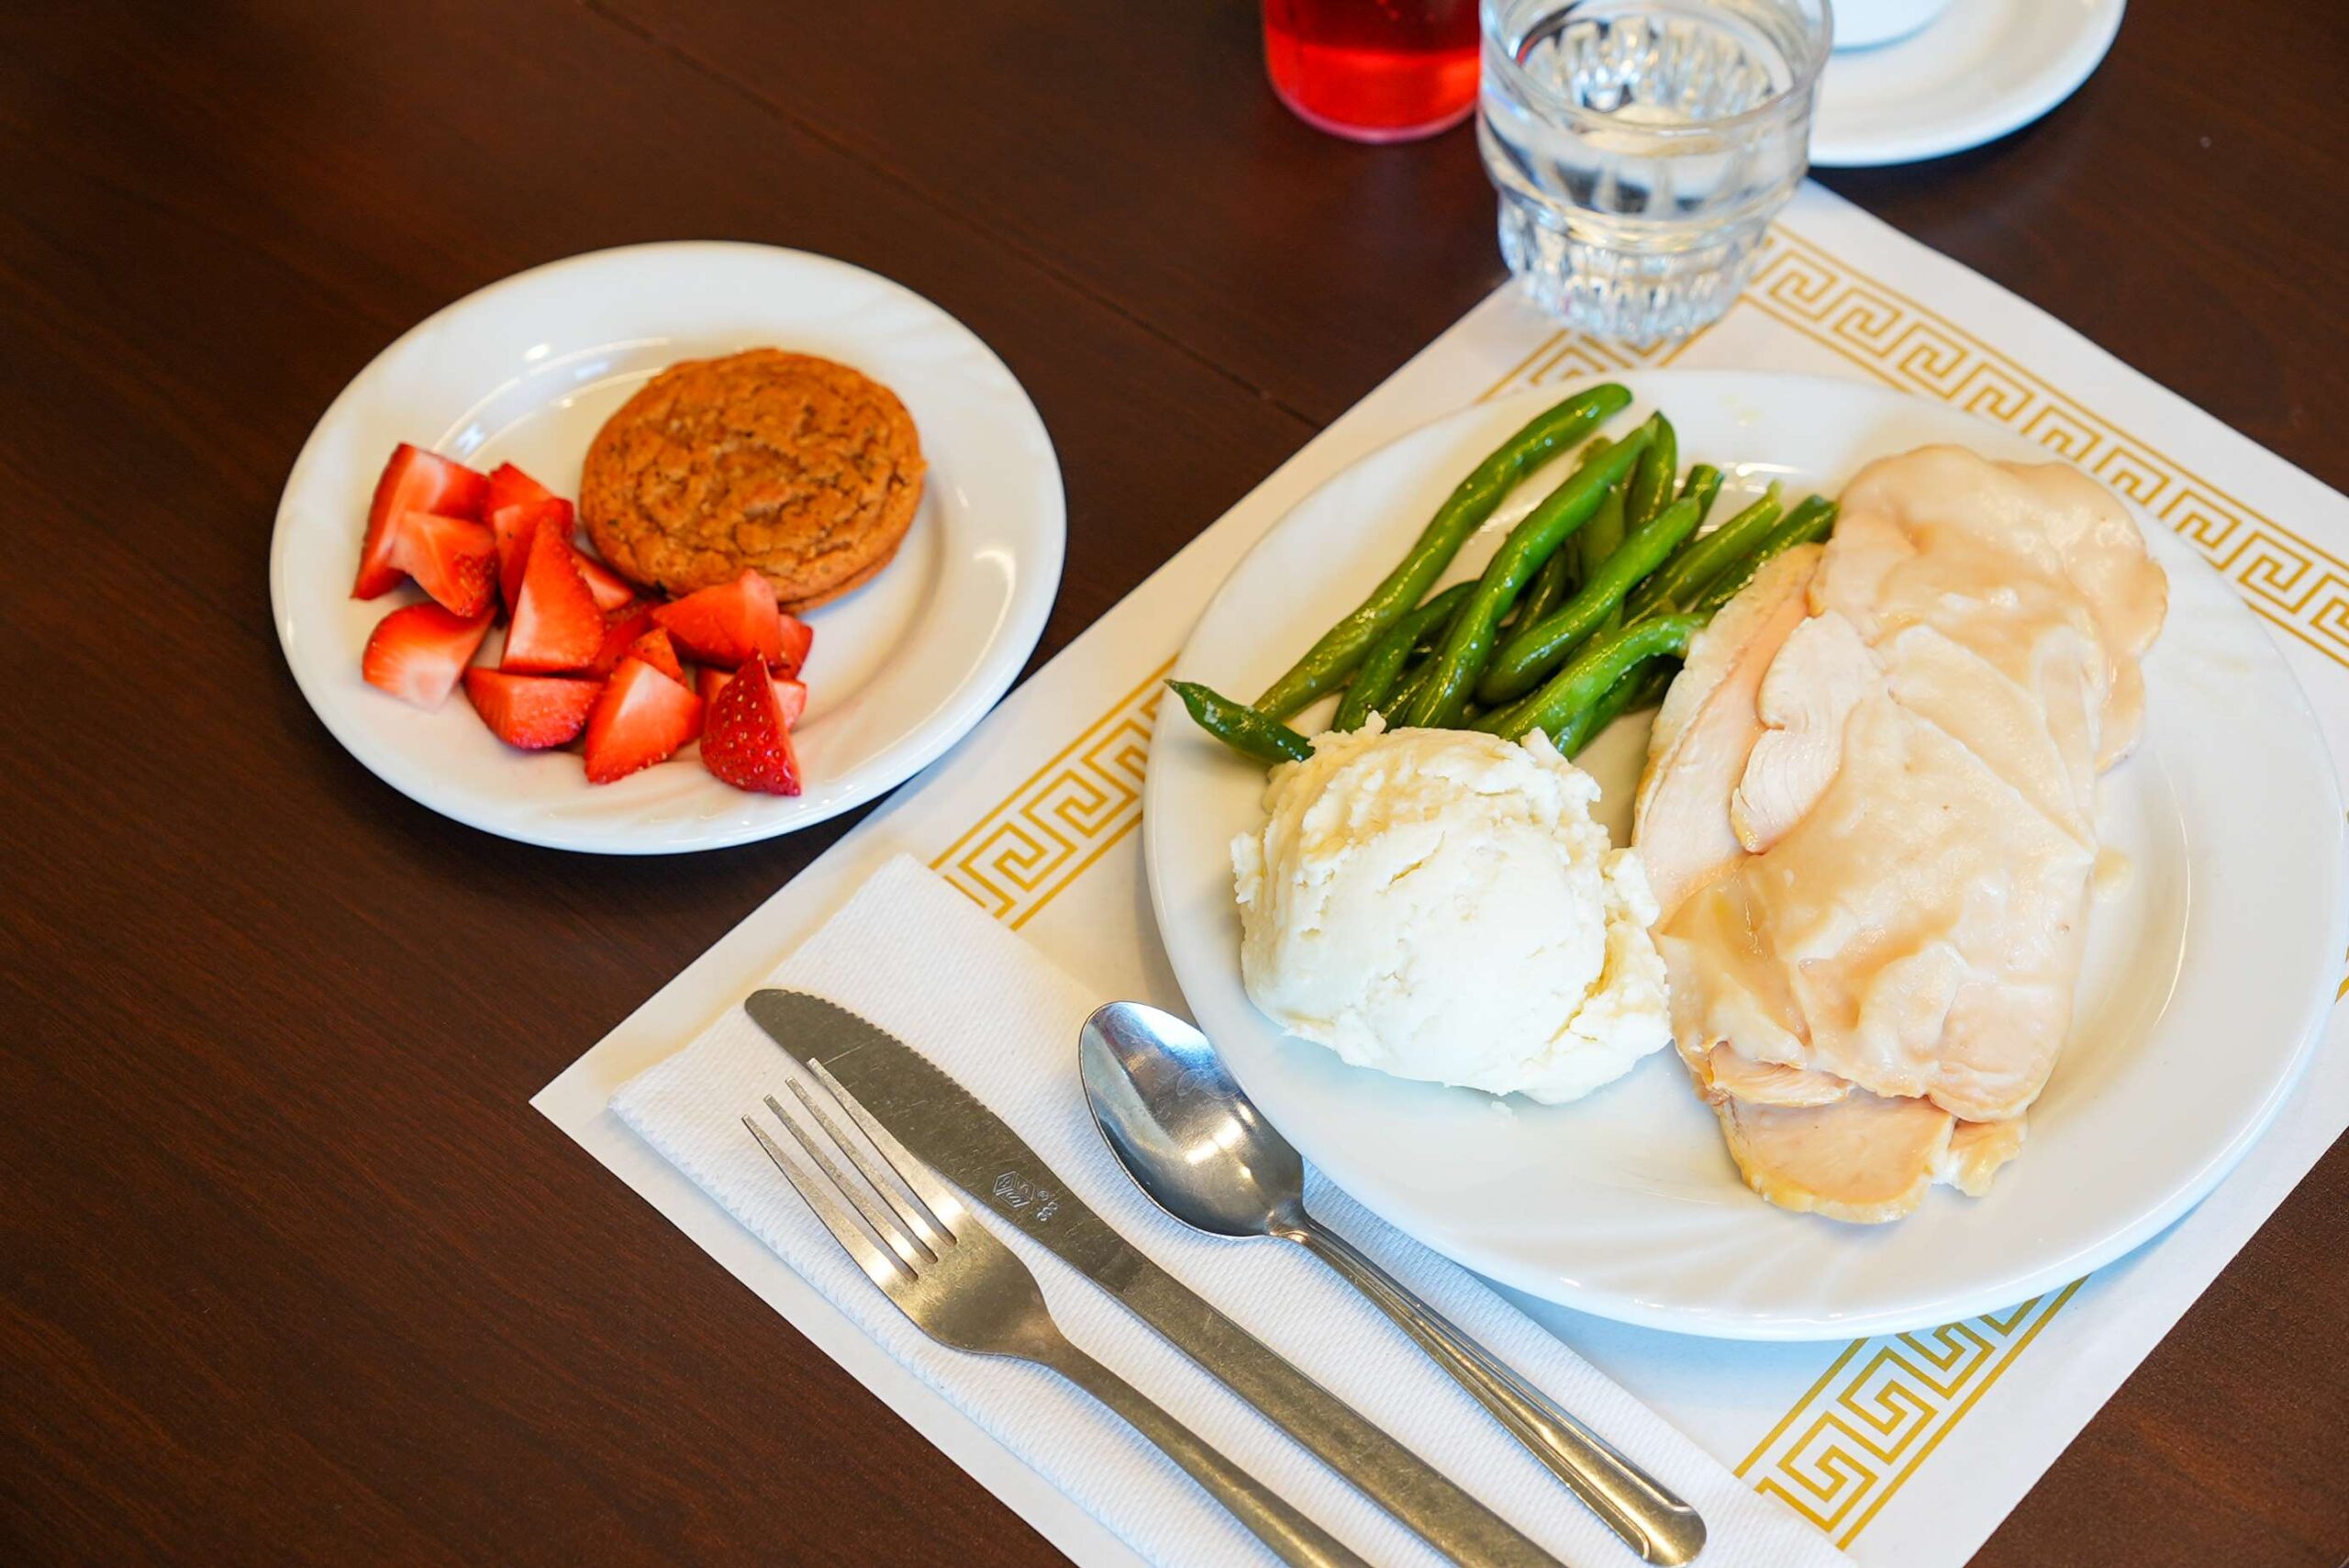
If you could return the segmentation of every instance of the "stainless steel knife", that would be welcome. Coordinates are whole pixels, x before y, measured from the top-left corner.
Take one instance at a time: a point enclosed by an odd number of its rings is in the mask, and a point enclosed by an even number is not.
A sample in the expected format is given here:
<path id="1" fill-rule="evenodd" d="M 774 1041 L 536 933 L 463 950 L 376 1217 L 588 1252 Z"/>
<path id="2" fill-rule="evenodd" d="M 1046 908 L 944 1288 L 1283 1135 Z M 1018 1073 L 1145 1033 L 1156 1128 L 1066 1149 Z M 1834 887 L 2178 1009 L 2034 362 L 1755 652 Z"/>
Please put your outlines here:
<path id="1" fill-rule="evenodd" d="M 1376 1505 L 1454 1562 L 1478 1568 L 1555 1563 L 1555 1560 L 1460 1487 L 1157 1266 L 1086 1206 L 1004 1122 L 941 1070 L 888 1033 L 831 1002 L 803 993 L 767 988 L 747 999 L 748 1015 L 802 1064 L 820 1062 L 900 1141 L 974 1200 L 1026 1232 L 1108 1292 L 1185 1353 L 1331 1467 Z"/>

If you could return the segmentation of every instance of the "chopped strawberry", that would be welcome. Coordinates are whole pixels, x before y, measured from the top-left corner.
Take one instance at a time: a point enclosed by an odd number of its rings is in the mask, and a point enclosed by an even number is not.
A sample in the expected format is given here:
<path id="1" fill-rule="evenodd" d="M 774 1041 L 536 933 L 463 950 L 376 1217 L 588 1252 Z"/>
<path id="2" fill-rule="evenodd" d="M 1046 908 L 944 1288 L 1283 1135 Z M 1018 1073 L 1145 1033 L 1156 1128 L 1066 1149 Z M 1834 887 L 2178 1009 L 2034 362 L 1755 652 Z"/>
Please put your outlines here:
<path id="1" fill-rule="evenodd" d="M 446 458 L 403 442 L 396 447 L 380 476 L 372 499 L 352 597 L 373 599 L 398 584 L 402 570 L 393 559 L 398 533 L 394 524 L 403 512 L 418 511 L 478 519 L 489 484 L 482 474 Z"/>
<path id="2" fill-rule="evenodd" d="M 799 680 L 776 677 L 774 683 L 782 709 L 784 724 L 788 728 L 796 726 L 804 713 L 807 699 L 807 687 Z M 713 704 L 727 684 L 734 679 L 735 673 L 707 665 L 696 667 L 696 687 L 706 705 Z"/>
<path id="3" fill-rule="evenodd" d="M 599 609 L 608 613 L 630 603 L 636 598 L 636 589 L 607 563 L 582 551 L 576 551 L 575 562 L 596 600 Z"/>
<path id="4" fill-rule="evenodd" d="M 503 462 L 487 474 L 487 492 L 481 509 L 484 518 L 502 507 L 519 504 L 539 503 L 556 499 L 555 494 L 512 462 Z"/>
<path id="5" fill-rule="evenodd" d="M 585 771 L 590 783 L 609 783 L 670 757 L 696 733 L 703 717 L 700 699 L 691 691 L 640 659 L 629 658 L 621 661 L 590 714 L 585 731 Z"/>
<path id="6" fill-rule="evenodd" d="M 734 582 L 701 590 L 654 609 L 655 620 L 670 631 L 676 643 L 694 660 L 735 668 L 756 657 L 777 662 L 784 653 L 783 618 L 770 586 L 755 569 L 747 569 Z"/>
<path id="7" fill-rule="evenodd" d="M 573 508 L 569 501 L 550 497 L 542 500 L 522 501 L 491 508 L 485 515 L 496 540 L 500 589 L 508 611 L 517 606 L 531 539 L 542 520 L 552 519 L 559 534 L 570 538 Z"/>
<path id="8" fill-rule="evenodd" d="M 707 713 L 701 748 L 702 760 L 711 774 L 740 790 L 796 796 L 801 791 L 799 767 L 775 683 L 764 662 L 755 660 L 745 664 L 724 688 Z"/>
<path id="9" fill-rule="evenodd" d="M 667 631 L 657 627 L 637 639 L 628 649 L 626 656 L 641 659 L 680 684 L 685 684 L 687 678 Z"/>
<path id="10" fill-rule="evenodd" d="M 604 686 L 599 681 L 517 673 L 474 666 L 462 672 L 468 698 L 489 728 L 508 744 L 529 751 L 562 745 L 580 734 Z"/>
<path id="11" fill-rule="evenodd" d="M 500 667 L 521 673 L 550 673 L 582 669 L 593 662 L 604 641 L 605 622 L 575 565 L 575 554 L 562 530 L 540 526 L 534 531 Z"/>
<path id="12" fill-rule="evenodd" d="M 407 511 L 395 518 L 392 562 L 415 580 L 428 595 L 453 614 L 469 618 L 485 613 L 493 607 L 496 559 L 494 535 L 487 526 L 466 518 L 431 512 Z"/>
<path id="13" fill-rule="evenodd" d="M 774 673 L 779 678 L 795 676 L 804 668 L 811 649 L 814 633 L 813 628 L 795 616 L 780 612 L 780 654 L 773 663 Z"/>
<path id="14" fill-rule="evenodd" d="M 462 617 L 436 604 L 423 603 L 400 607 L 390 612 L 372 632 L 362 661 L 365 681 L 420 708 L 435 709 L 444 702 L 488 631 L 489 615 Z"/>
<path id="15" fill-rule="evenodd" d="M 776 676 L 773 682 L 780 706 L 784 724 L 788 728 L 796 728 L 804 714 L 807 700 L 807 687 L 798 680 Z"/>
<path id="16" fill-rule="evenodd" d="M 589 673 L 607 676 L 638 640 L 654 628 L 651 606 L 640 604 L 612 613 L 606 617 L 604 635 L 600 650 L 586 667 Z"/>

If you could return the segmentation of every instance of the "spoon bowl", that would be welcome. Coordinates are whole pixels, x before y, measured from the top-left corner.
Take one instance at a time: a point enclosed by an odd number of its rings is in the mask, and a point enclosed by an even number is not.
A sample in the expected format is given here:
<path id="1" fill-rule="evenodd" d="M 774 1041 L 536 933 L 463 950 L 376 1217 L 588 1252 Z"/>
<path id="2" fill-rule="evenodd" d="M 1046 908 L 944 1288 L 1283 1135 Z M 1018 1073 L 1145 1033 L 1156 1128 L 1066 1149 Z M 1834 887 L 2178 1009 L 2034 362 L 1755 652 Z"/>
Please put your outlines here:
<path id="1" fill-rule="evenodd" d="M 1208 1233 L 1237 1238 L 1282 1234 L 1302 1223 L 1303 1164 L 1297 1149 L 1262 1119 L 1199 1029 L 1168 1012 L 1142 1004 L 1119 1001 L 1101 1007 L 1086 1020 L 1080 1036 L 1080 1072 L 1090 1112 L 1114 1153 L 1143 1191 L 1176 1219 Z"/>

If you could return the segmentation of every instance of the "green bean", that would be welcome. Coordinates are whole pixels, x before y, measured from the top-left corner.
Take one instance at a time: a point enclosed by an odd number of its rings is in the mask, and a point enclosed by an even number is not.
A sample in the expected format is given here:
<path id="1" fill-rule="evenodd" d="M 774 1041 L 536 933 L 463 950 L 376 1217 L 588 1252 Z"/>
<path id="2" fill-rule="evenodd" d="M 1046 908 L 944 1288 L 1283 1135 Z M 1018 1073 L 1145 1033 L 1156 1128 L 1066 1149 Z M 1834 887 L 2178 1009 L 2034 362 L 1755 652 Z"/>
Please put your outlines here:
<path id="1" fill-rule="evenodd" d="M 1433 671 L 1435 661 L 1431 656 L 1408 671 L 1397 680 L 1386 702 L 1378 709 L 1381 713 L 1397 717 L 1408 712 L 1411 702 Z"/>
<path id="2" fill-rule="evenodd" d="M 1623 714 L 1654 706 L 1671 683 L 1673 660 L 1661 657 L 1648 660 L 1618 680 L 1602 697 L 1564 727 L 1556 742 L 1563 754 L 1572 759 Z"/>
<path id="3" fill-rule="evenodd" d="M 1651 441 L 1633 471 L 1627 494 L 1624 522 L 1627 530 L 1634 530 L 1647 523 L 1674 500 L 1674 484 L 1677 469 L 1676 432 L 1669 420 L 1659 411 L 1647 421 L 1652 431 Z"/>
<path id="4" fill-rule="evenodd" d="M 1263 762 L 1305 760 L 1312 754 L 1311 742 L 1294 729 L 1257 709 L 1235 702 L 1197 683 L 1170 680 L 1167 684 L 1175 692 L 1199 726 L 1242 755 Z"/>
<path id="5" fill-rule="evenodd" d="M 1765 495 L 1712 531 L 1693 539 L 1633 594 L 1626 608 L 1635 617 L 1649 608 L 1677 605 L 1694 596 L 1731 562 L 1751 550 L 1782 516 L 1777 484 L 1774 482 Z"/>
<path id="6" fill-rule="evenodd" d="M 1700 518 L 1709 513 L 1721 488 L 1724 475 L 1713 465 L 1699 463 L 1691 468 L 1680 493 L 1680 499 L 1695 497 L 1699 501 Z"/>
<path id="7" fill-rule="evenodd" d="M 1382 632 L 1420 602 L 1464 542 L 1486 521 L 1523 477 L 1630 403 L 1630 394 L 1619 384 L 1604 384 L 1571 396 L 1533 418 L 1461 481 L 1428 524 L 1412 548 L 1363 603 L 1329 630 L 1259 698 L 1255 706 L 1277 719 L 1285 718 L 1339 684 L 1360 662 Z"/>
<path id="8" fill-rule="evenodd" d="M 1516 613 L 1518 626 L 1530 627 L 1571 597 L 1580 585 L 1576 551 L 1561 547 L 1551 555 L 1537 573 Z"/>
<path id="9" fill-rule="evenodd" d="M 1570 657 L 1575 648 L 1603 628 L 1636 584 L 1666 560 L 1695 529 L 1700 508 L 1694 497 L 1676 500 L 1627 539 L 1566 605 L 1540 622 L 1519 631 L 1496 655 L 1475 689 L 1476 697 L 1490 706 L 1528 693 Z"/>
<path id="10" fill-rule="evenodd" d="M 1643 427 L 1586 462 L 1512 529 L 1477 582 L 1474 595 L 1456 615 L 1434 657 L 1435 669 L 1404 716 L 1404 722 L 1416 727 L 1450 728 L 1456 724 L 1497 641 L 1498 623 L 1508 606 L 1542 562 L 1593 516 L 1610 489 L 1631 469 L 1649 439 Z"/>
<path id="11" fill-rule="evenodd" d="M 1552 552 L 1528 591 L 1529 602 L 1542 594 L 1545 583 L 1557 582 L 1558 589 L 1548 604 L 1529 614 L 1522 600 L 1514 624 L 1520 628 L 1531 625 L 1579 588 L 1583 574 L 1579 549 L 1571 542 Z M 1587 462 L 1604 452 L 1612 443 L 1609 437 L 1598 436 L 1584 448 L 1578 461 Z"/>
<path id="12" fill-rule="evenodd" d="M 1570 595 L 1574 590 L 1575 551 L 1562 548 L 1553 552 L 1536 573 L 1516 610 L 1513 624 L 1520 629 L 1531 627 Z"/>
<path id="13" fill-rule="evenodd" d="M 1629 476 L 1611 489 L 1573 544 L 1577 555 L 1577 573 L 1586 584 L 1620 544 L 1624 536 Z"/>
<path id="14" fill-rule="evenodd" d="M 1540 728 L 1554 740 L 1570 734 L 1575 718 L 1598 703 L 1632 668 L 1651 657 L 1685 655 L 1690 638 L 1703 624 L 1703 617 L 1691 613 L 1651 616 L 1615 629 L 1596 639 L 1538 692 L 1510 710 L 1499 733 L 1515 740 Z"/>
<path id="15" fill-rule="evenodd" d="M 1839 510 L 1838 504 L 1814 495 L 1803 502 L 1773 528 L 1749 554 L 1735 561 L 1700 592 L 1690 606 L 1693 611 L 1709 616 L 1744 588 L 1769 561 L 1798 546 L 1824 539 L 1831 533 Z"/>
<path id="16" fill-rule="evenodd" d="M 1395 623 L 1374 645 L 1354 673 L 1330 728 L 1346 732 L 1361 728 L 1371 711 L 1384 708 L 1407 661 L 1417 645 L 1439 637 L 1460 605 L 1467 599 L 1475 584 L 1464 582 L 1450 587 Z"/>

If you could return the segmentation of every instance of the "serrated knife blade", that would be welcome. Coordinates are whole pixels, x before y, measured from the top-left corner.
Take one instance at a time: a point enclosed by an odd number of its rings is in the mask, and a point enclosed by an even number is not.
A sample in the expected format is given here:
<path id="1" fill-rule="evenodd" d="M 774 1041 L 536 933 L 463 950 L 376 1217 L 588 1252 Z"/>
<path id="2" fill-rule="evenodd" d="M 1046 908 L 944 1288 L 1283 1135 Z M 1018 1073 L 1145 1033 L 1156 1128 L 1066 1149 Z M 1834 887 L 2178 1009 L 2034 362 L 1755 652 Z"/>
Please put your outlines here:
<path id="1" fill-rule="evenodd" d="M 1457 1563 L 1500 1568 L 1555 1563 L 1555 1560 L 1459 1486 L 1163 1270 L 1103 1220 L 1010 1128 L 947 1073 L 892 1035 L 845 1008 L 807 993 L 766 988 L 746 1000 L 747 1014 L 781 1047 L 802 1064 L 822 1063 L 896 1138 L 974 1200 L 1025 1232 L 1112 1295 L 1178 1349 L 1329 1465 L 1377 1506 Z"/>

